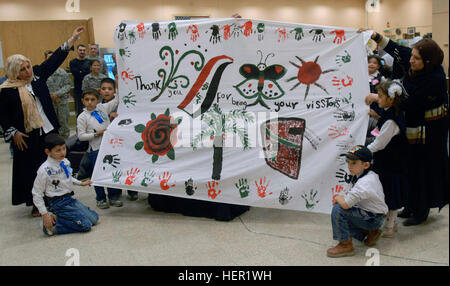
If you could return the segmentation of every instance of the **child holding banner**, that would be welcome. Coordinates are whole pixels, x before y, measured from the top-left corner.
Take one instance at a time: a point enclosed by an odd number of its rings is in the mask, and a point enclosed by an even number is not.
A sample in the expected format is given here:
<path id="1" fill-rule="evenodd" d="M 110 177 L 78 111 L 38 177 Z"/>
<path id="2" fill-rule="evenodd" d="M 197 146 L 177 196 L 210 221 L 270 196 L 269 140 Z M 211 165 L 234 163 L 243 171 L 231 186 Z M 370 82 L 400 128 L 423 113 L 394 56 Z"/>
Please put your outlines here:
<path id="1" fill-rule="evenodd" d="M 107 103 L 113 100 L 114 100 L 116 91 L 116 83 L 113 79 L 109 78 L 105 78 L 101 80 L 99 92 L 102 97 L 103 98 L 102 103 Z M 131 200 L 129 201 L 134 201 L 138 199 L 138 192 L 129 190 L 127 192 L 128 194 L 127 199 Z M 118 116 L 117 111 L 117 106 L 109 115 L 110 120 L 112 121 Z"/>
<path id="2" fill-rule="evenodd" d="M 46 235 L 51 236 L 55 234 L 62 234 L 78 232 L 86 232 L 90 230 L 92 226 L 97 224 L 99 215 L 72 197 L 73 193 L 72 189 L 74 184 L 77 185 L 86 186 L 91 184 L 90 180 L 82 182 L 72 177 L 70 163 L 66 158 L 66 150 L 65 141 L 59 134 L 51 133 L 44 138 L 45 152 L 48 156 L 47 160 L 41 165 L 37 172 L 32 191 L 33 197 L 33 201 L 43 218 L 43 231 Z M 43 198 L 45 194 L 48 200 L 48 210 L 53 211 L 52 215 L 48 212 Z"/>
<path id="3" fill-rule="evenodd" d="M 93 170 L 96 162 L 103 134 L 110 124 L 109 114 L 118 106 L 118 97 L 107 103 L 100 103 L 100 95 L 98 91 L 94 89 L 91 89 L 83 92 L 82 101 L 85 107 L 77 119 L 77 133 L 80 141 L 89 141 L 89 147 L 88 152 L 89 160 L 91 165 L 89 169 Z M 96 186 L 94 187 L 96 194 L 97 206 L 102 209 L 109 208 L 110 205 L 120 207 L 124 204 L 120 200 L 121 190 L 119 189 L 108 188 L 109 205 L 106 197 L 104 187 Z"/>
<path id="4" fill-rule="evenodd" d="M 356 176 L 356 181 L 350 191 L 344 196 L 336 196 L 333 206 L 331 217 L 333 233 L 333 239 L 339 241 L 338 245 L 327 250 L 327 257 L 337 257 L 350 256 L 354 255 L 354 250 L 352 242 L 352 237 L 364 242 L 366 246 L 373 246 L 379 238 L 382 232 L 379 228 L 383 225 L 388 208 L 385 202 L 383 190 L 381 183 L 377 174 L 370 169 L 372 158 L 372 154 L 370 150 L 361 145 L 354 146 L 346 155 L 348 166 L 351 175 Z"/>
<path id="5" fill-rule="evenodd" d="M 388 214 L 383 232 L 383 237 L 393 237 L 397 227 L 397 214 L 399 209 L 405 206 L 407 191 L 407 150 L 408 144 L 406 136 L 406 126 L 404 113 L 401 107 L 403 100 L 407 95 L 400 81 L 383 81 L 377 86 L 378 96 L 378 106 L 382 111 L 379 118 L 376 129 L 372 132 L 376 137 L 375 141 L 366 147 L 373 153 L 374 159 L 373 171 L 379 175 L 382 184 L 385 197 L 385 201 L 389 208 Z"/>

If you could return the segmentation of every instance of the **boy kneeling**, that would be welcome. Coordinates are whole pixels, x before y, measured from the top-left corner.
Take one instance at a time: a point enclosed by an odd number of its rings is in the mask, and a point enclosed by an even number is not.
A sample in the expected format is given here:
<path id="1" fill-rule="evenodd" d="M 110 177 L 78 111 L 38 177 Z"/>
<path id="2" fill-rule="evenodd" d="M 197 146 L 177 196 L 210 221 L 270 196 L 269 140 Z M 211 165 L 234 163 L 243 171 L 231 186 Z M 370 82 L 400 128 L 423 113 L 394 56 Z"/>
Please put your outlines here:
<path id="1" fill-rule="evenodd" d="M 64 139 L 57 134 L 50 133 L 45 139 L 45 152 L 48 156 L 47 160 L 42 164 L 38 170 L 32 191 L 34 204 L 36 205 L 43 218 L 43 230 L 46 235 L 63 234 L 77 232 L 88 232 L 98 221 L 98 214 L 82 204 L 77 200 L 72 197 L 73 193 L 72 189 L 74 184 L 84 186 L 91 185 L 91 180 L 82 182 L 72 177 L 70 163 L 66 158 L 66 148 Z M 53 215 L 49 215 L 43 199 L 44 195 L 48 198 L 48 206 Z"/>
<path id="2" fill-rule="evenodd" d="M 346 196 L 337 196 L 334 202 L 331 217 L 333 232 L 333 239 L 339 241 L 338 245 L 327 250 L 327 256 L 334 257 L 350 256 L 354 255 L 354 249 L 352 243 L 352 237 L 364 242 L 365 246 L 373 246 L 381 235 L 381 231 L 379 228 L 383 225 L 388 209 L 385 203 L 384 195 L 382 185 L 377 174 L 370 170 L 372 158 L 372 154 L 369 149 L 361 145 L 356 145 L 346 154 L 349 172 L 357 179 L 352 188 Z"/>

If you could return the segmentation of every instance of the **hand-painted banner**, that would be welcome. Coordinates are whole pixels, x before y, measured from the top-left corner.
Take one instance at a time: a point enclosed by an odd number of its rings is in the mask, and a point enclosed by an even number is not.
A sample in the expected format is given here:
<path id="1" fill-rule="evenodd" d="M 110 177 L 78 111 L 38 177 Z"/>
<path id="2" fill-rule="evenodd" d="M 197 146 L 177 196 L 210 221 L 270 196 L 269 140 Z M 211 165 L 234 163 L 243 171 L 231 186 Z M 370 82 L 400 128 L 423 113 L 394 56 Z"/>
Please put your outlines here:
<path id="1" fill-rule="evenodd" d="M 368 108 L 364 103 L 364 97 L 369 93 L 366 51 L 363 36 L 352 29 L 246 19 L 204 19 L 190 21 L 140 22 L 122 21 L 114 33 L 116 45 L 120 102 L 118 116 L 104 134 L 93 177 L 94 184 L 98 185 L 187 198 L 263 207 L 330 213 L 334 196 L 349 191 L 351 179 L 343 154 L 354 145 L 364 143 L 368 121 Z"/>

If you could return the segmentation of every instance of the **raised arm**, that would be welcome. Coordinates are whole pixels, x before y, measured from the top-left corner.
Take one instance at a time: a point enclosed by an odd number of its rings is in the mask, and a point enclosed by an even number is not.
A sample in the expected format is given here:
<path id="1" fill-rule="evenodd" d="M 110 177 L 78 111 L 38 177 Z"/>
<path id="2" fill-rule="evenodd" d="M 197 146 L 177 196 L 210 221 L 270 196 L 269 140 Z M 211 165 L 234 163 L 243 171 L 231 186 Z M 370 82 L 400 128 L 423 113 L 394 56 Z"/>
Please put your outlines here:
<path id="1" fill-rule="evenodd" d="M 46 81 L 66 59 L 70 49 L 72 49 L 75 42 L 79 39 L 81 34 L 86 29 L 81 26 L 76 28 L 73 32 L 71 37 L 65 42 L 45 61 L 40 65 L 34 67 L 35 73 L 44 80 Z"/>

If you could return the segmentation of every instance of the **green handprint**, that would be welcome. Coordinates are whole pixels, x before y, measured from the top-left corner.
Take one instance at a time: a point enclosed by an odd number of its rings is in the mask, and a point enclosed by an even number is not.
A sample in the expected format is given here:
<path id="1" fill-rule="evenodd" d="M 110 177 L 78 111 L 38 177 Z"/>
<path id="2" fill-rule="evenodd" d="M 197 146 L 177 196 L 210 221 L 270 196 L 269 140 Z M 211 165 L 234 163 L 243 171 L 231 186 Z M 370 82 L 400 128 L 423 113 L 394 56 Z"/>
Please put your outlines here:
<path id="1" fill-rule="evenodd" d="M 124 96 L 123 101 L 124 105 L 128 108 L 129 108 L 128 104 L 132 104 L 134 106 L 136 102 L 137 101 L 132 98 L 136 96 L 134 95 L 130 92 L 127 96 Z"/>
<path id="2" fill-rule="evenodd" d="M 309 209 L 311 209 L 315 207 L 315 206 L 319 201 L 318 197 L 316 200 L 316 196 L 318 192 L 318 191 L 311 189 L 308 196 L 306 192 L 305 192 L 300 196 L 305 200 L 306 204 L 306 208 Z"/>
<path id="3" fill-rule="evenodd" d="M 168 26 L 169 30 L 169 36 L 168 36 L 170 40 L 175 40 L 176 36 L 177 38 L 178 33 L 176 25 L 174 22 L 170 22 Z"/>
<path id="4" fill-rule="evenodd" d="M 128 49 L 128 47 L 123 48 L 125 49 L 120 48 L 122 49 L 119 49 L 119 55 L 122 57 L 129 57 L 131 56 L 131 52 Z"/>
<path id="5" fill-rule="evenodd" d="M 258 37 L 258 41 L 262 41 L 264 38 L 265 24 L 263 23 L 258 23 L 257 27 Z"/>
<path id="6" fill-rule="evenodd" d="M 299 27 L 297 28 L 296 28 L 290 31 L 290 33 L 295 32 L 295 40 L 299 41 L 300 40 L 304 37 L 303 28 Z"/>
<path id="7" fill-rule="evenodd" d="M 347 50 L 345 50 L 345 55 L 336 55 L 336 63 L 340 66 L 344 65 L 343 64 L 351 62 L 351 57 Z"/>
<path id="8" fill-rule="evenodd" d="M 149 172 L 145 171 L 143 180 L 141 182 L 141 186 L 148 187 L 148 184 L 150 184 L 153 182 L 153 177 L 156 175 L 154 171 Z M 147 182 L 148 180 L 148 183 Z"/>
<path id="9" fill-rule="evenodd" d="M 122 172 L 123 171 L 119 170 L 112 173 L 113 180 L 113 183 L 118 183 L 120 182 L 120 178 L 122 174 Z"/>
<path id="10" fill-rule="evenodd" d="M 241 179 L 239 179 L 238 183 L 235 183 L 235 185 L 239 191 L 241 198 L 244 198 L 248 196 L 249 192 L 249 187 L 250 189 L 247 179 L 243 178 Z"/>
<path id="11" fill-rule="evenodd" d="M 134 30 L 131 30 L 128 35 L 129 35 L 129 38 L 130 44 L 134 44 L 136 40 L 135 34 Z"/>

